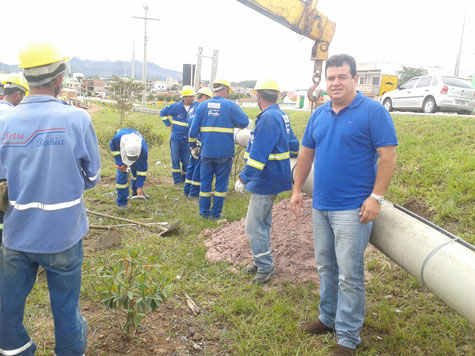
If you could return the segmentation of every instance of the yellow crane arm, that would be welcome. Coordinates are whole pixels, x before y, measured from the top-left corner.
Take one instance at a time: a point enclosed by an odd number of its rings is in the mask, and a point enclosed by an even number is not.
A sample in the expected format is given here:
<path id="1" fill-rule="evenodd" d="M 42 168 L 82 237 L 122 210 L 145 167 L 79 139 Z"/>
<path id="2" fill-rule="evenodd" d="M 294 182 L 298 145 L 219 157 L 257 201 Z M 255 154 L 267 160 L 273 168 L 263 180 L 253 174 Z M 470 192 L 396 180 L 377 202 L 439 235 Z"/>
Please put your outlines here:
<path id="1" fill-rule="evenodd" d="M 264 15 L 298 33 L 316 41 L 317 46 L 312 52 L 312 60 L 326 60 L 328 57 L 328 48 L 336 29 L 336 24 L 327 18 L 327 16 L 317 10 L 317 6 L 318 0 L 311 0 L 307 1 L 299 0 L 236 0 L 241 3 L 259 12 Z"/>
<path id="2" fill-rule="evenodd" d="M 328 53 L 329 47 L 336 29 L 336 24 L 327 18 L 327 16 L 317 10 L 317 6 L 318 0 L 236 0 L 241 3 L 255 10 L 290 29 L 315 41 L 311 54 L 311 58 L 314 62 L 314 72 L 312 78 L 314 85 L 308 89 L 307 95 L 312 104 L 312 112 L 322 91 L 318 90 L 316 96 L 313 94 L 320 82 L 322 73 L 322 62 L 328 58 Z"/>

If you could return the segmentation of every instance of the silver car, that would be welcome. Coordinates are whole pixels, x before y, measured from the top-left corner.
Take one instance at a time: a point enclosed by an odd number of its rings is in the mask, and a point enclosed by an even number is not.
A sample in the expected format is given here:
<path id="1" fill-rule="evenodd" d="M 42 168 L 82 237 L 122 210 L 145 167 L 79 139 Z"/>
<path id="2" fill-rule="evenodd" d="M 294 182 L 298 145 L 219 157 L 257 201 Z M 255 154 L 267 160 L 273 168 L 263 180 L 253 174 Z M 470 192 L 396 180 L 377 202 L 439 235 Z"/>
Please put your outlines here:
<path id="1" fill-rule="evenodd" d="M 410 79 L 397 89 L 384 94 L 381 101 L 388 111 L 396 110 L 405 111 L 422 111 L 425 113 L 433 113 L 439 111 L 448 111 L 468 114 L 472 114 L 475 108 L 475 89 L 467 82 L 459 78 L 447 76 L 421 76 Z"/>

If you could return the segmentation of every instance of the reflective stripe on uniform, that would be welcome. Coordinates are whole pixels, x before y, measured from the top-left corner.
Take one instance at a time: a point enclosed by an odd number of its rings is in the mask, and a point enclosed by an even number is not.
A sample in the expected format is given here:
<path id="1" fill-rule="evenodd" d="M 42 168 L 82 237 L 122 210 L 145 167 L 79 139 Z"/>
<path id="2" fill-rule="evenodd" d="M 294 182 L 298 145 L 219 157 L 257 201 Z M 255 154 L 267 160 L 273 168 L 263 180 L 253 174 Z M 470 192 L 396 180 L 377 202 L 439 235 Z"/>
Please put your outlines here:
<path id="1" fill-rule="evenodd" d="M 147 172 L 145 171 L 138 171 L 136 172 L 137 176 L 146 176 L 147 174 Z"/>
<path id="2" fill-rule="evenodd" d="M 250 166 L 260 170 L 263 170 L 265 166 L 266 165 L 262 163 L 254 160 L 250 158 L 248 158 L 247 163 Z"/>
<path id="3" fill-rule="evenodd" d="M 210 192 L 202 192 L 200 191 L 199 195 L 202 197 L 211 197 L 212 193 Z"/>
<path id="4" fill-rule="evenodd" d="M 128 188 L 129 184 L 128 186 L 128 183 L 124 184 L 120 184 L 116 183 L 116 188 L 119 189 Z"/>
<path id="5" fill-rule="evenodd" d="M 3 230 L 3 224 L 0 224 L 0 230 Z"/>
<path id="6" fill-rule="evenodd" d="M 9 356 L 12 355 L 17 355 L 28 349 L 33 343 L 33 342 L 31 339 L 30 341 L 21 347 L 13 350 L 6 350 L 0 349 L 0 354 Z"/>
<path id="7" fill-rule="evenodd" d="M 95 180 L 99 177 L 100 177 L 100 168 L 97 173 L 92 177 L 87 177 L 90 181 L 94 181 Z"/>
<path id="8" fill-rule="evenodd" d="M 189 126 L 188 123 L 183 122 L 175 120 L 171 120 L 171 122 L 175 125 L 187 127 Z"/>
<path id="9" fill-rule="evenodd" d="M 228 133 L 234 133 L 234 129 L 232 128 L 214 127 L 201 127 L 200 130 L 200 132 L 211 132 Z"/>
<path id="10" fill-rule="evenodd" d="M 299 153 L 299 151 L 290 151 L 291 155 L 292 154 L 298 155 Z"/>
<path id="11" fill-rule="evenodd" d="M 188 143 L 193 143 L 197 141 L 197 138 L 195 138 L 189 137 L 188 141 L 190 142 Z"/>
<path id="12" fill-rule="evenodd" d="M 286 152 L 282 153 L 274 153 L 270 154 L 268 159 L 271 160 L 281 160 L 288 159 L 290 158 L 290 154 L 289 152 Z"/>
<path id="13" fill-rule="evenodd" d="M 168 120 L 168 117 L 164 117 L 163 116 L 162 121 Z"/>
<path id="14" fill-rule="evenodd" d="M 202 183 L 198 182 L 190 180 L 189 183 L 196 186 L 200 186 L 201 184 Z"/>
<path id="15" fill-rule="evenodd" d="M 173 169 L 172 167 L 172 172 L 176 173 L 180 173 L 183 171 L 180 169 Z"/>
<path id="16" fill-rule="evenodd" d="M 221 192 L 215 191 L 214 194 L 214 196 L 219 197 L 226 197 L 227 192 Z"/>
<path id="17" fill-rule="evenodd" d="M 120 153 L 120 151 L 112 151 L 112 155 L 115 156 L 119 155 Z"/>
<path id="18" fill-rule="evenodd" d="M 45 204 L 38 202 L 33 202 L 25 204 L 19 204 L 15 202 L 17 201 L 9 201 L 10 205 L 12 205 L 14 209 L 21 210 L 25 210 L 33 208 L 36 208 L 48 211 L 65 209 L 76 205 L 80 203 L 82 198 L 78 198 L 78 199 L 72 201 L 54 204 Z"/>

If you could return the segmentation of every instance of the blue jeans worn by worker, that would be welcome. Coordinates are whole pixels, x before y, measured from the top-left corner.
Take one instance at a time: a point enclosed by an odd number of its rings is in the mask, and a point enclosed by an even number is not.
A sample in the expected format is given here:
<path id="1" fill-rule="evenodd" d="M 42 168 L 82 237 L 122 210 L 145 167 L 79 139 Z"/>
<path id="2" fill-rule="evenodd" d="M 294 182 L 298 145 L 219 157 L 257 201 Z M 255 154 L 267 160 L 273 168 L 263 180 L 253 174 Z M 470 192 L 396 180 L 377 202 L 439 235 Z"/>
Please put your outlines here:
<path id="1" fill-rule="evenodd" d="M 228 190 L 229 177 L 231 172 L 232 164 L 232 158 L 201 158 L 201 180 L 199 204 L 200 215 L 205 218 L 220 218 L 226 194 Z M 215 185 L 213 203 L 212 209 L 211 207 L 212 184 L 213 178 L 215 176 Z"/>
<path id="2" fill-rule="evenodd" d="M 128 177 L 129 173 L 127 172 L 123 172 L 118 169 L 117 168 L 116 181 L 117 198 L 116 200 L 117 206 L 126 206 L 128 201 L 129 191 Z M 132 176 L 131 183 L 132 192 L 135 196 L 137 190 L 136 183 L 137 172 L 136 168 L 133 164 L 130 168 L 130 171 Z"/>
<path id="3" fill-rule="evenodd" d="M 50 296 L 50 300 L 55 330 L 55 356 L 78 356 L 85 355 L 87 335 L 87 324 L 80 311 L 79 304 L 79 297 L 81 284 L 82 248 L 82 240 L 70 249 L 59 253 L 47 254 L 26 253 L 12 250 L 2 246 L 0 256 L 0 354 L 28 356 L 35 354 L 36 344 L 32 341 L 23 325 L 23 318 L 25 307 L 25 302 L 35 282 L 39 265 L 45 269 Z"/>
<path id="4" fill-rule="evenodd" d="M 189 165 L 188 165 L 184 187 L 184 196 L 197 197 L 199 196 L 201 178 L 200 177 L 201 158 L 195 159 L 190 155 Z"/>
<path id="5" fill-rule="evenodd" d="M 313 209 L 312 215 L 315 255 L 320 282 L 320 311 L 319 320 L 329 327 L 334 327 L 338 337 L 338 344 L 353 349 L 361 342 L 360 333 L 363 324 L 365 313 L 364 257 L 364 252 L 368 243 L 373 223 L 360 223 L 359 209 L 331 211 Z"/>
<path id="6" fill-rule="evenodd" d="M 175 138 L 171 137 L 170 140 L 170 145 L 172 164 L 172 175 L 174 184 L 179 184 L 185 182 L 186 172 L 189 162 L 190 152 L 188 146 L 187 140 L 183 137 L 184 138 Z"/>
<path id="7" fill-rule="evenodd" d="M 251 194 L 245 224 L 245 229 L 253 252 L 254 264 L 258 266 L 258 273 L 268 273 L 273 269 L 274 263 L 270 248 L 272 217 L 272 207 L 277 194 L 267 195 Z"/>

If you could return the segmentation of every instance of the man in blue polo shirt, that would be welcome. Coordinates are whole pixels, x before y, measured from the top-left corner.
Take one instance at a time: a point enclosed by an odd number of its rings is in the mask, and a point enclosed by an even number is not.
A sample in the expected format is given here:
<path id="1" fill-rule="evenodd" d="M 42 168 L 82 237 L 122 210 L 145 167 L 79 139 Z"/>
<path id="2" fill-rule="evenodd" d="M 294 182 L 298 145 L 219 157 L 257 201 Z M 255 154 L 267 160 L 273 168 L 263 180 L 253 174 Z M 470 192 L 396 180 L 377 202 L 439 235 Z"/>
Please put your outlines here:
<path id="1" fill-rule="evenodd" d="M 320 314 L 317 320 L 308 323 L 302 329 L 308 333 L 320 334 L 335 330 L 338 337 L 338 343 L 333 356 L 354 355 L 354 350 L 361 341 L 360 334 L 364 319 L 365 307 L 364 276 L 364 252 L 368 243 L 373 223 L 379 214 L 382 202 L 395 169 L 397 138 L 392 119 L 382 105 L 356 91 L 355 86 L 357 80 L 355 59 L 348 55 L 342 54 L 330 57 L 326 64 L 326 77 L 327 91 L 331 100 L 318 108 L 311 116 L 304 134 L 297 164 L 291 207 L 295 215 L 299 217 L 302 207 L 302 187 L 314 163 L 313 210 L 312 214 L 316 260 L 320 279 Z"/>

